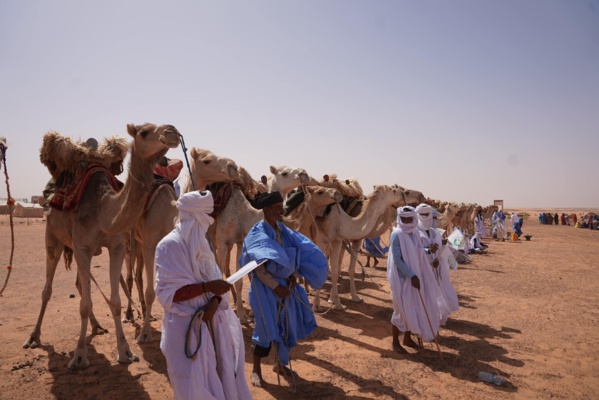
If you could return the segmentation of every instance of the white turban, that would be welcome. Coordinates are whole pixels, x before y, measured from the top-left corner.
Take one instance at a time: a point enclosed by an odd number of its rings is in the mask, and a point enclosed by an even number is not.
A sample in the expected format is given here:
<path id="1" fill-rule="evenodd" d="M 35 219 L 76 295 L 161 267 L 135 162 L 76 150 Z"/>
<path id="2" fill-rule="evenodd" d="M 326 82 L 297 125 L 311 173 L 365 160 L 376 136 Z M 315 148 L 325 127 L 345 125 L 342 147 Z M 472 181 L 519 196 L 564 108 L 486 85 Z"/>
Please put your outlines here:
<path id="1" fill-rule="evenodd" d="M 404 206 L 397 209 L 398 214 L 397 219 L 397 225 L 403 232 L 408 233 L 413 232 L 416 228 L 418 223 L 416 210 L 410 206 Z M 402 216 L 404 218 L 408 217 L 412 217 L 412 223 L 403 223 L 401 220 Z"/>
<path id="2" fill-rule="evenodd" d="M 422 230 L 428 230 L 431 228 L 433 221 L 433 212 L 432 214 L 433 209 L 429 205 L 422 203 L 415 209 L 418 214 L 418 227 Z"/>
<path id="3" fill-rule="evenodd" d="M 187 193 L 182 194 L 177 201 L 177 207 L 179 210 L 179 221 L 176 226 L 190 251 L 197 261 L 203 258 L 214 260 L 214 255 L 211 250 L 206 237 L 207 228 L 215 221 L 209 214 L 213 211 L 214 200 L 210 191 L 201 192 L 197 191 Z"/>

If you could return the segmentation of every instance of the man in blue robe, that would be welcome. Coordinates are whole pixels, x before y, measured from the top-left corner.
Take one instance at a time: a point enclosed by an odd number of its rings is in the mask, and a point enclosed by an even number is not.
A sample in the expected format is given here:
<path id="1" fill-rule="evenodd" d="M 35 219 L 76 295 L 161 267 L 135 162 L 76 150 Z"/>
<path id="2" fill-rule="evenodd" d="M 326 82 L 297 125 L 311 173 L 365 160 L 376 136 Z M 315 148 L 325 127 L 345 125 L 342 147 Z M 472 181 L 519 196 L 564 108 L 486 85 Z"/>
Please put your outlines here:
<path id="1" fill-rule="evenodd" d="M 381 244 L 381 237 L 376 237 L 374 238 L 365 238 L 363 244 L 365 249 L 369 254 L 367 256 L 367 260 L 366 267 L 370 267 L 370 262 L 371 256 L 374 260 L 373 268 L 378 264 L 378 258 L 384 258 L 389 250 L 389 246 L 383 247 Z"/>
<path id="2" fill-rule="evenodd" d="M 327 278 L 328 268 L 326 257 L 318 247 L 305 236 L 286 227 L 282 223 L 284 210 L 282 197 L 279 191 L 257 196 L 253 206 L 264 211 L 264 219 L 253 226 L 244 240 L 243 252 L 239 262 L 242 266 L 251 261 L 259 262 L 268 261 L 257 268 L 252 275 L 249 296 L 250 305 L 255 317 L 255 324 L 252 340 L 253 366 L 251 381 L 254 386 L 261 387 L 265 384 L 261 371 L 261 359 L 268 356 L 273 342 L 276 357 L 274 369 L 290 379 L 293 373 L 290 368 L 290 349 L 297 345 L 297 341 L 305 339 L 318 326 L 304 287 L 297 285 L 297 278 L 301 275 L 315 289 L 321 288 Z"/>

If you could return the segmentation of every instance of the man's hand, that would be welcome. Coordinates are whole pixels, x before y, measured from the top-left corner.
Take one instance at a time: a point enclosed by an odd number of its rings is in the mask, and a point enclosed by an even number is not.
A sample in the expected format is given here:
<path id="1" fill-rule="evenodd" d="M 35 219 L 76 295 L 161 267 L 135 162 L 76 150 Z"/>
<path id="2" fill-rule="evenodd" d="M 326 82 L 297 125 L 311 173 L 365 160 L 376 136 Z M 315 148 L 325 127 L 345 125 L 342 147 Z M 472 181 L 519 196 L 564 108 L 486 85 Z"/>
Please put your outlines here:
<path id="1" fill-rule="evenodd" d="M 219 305 L 219 301 L 216 297 L 212 297 L 206 307 L 204 311 L 204 314 L 202 319 L 207 322 L 211 321 L 213 319 L 214 315 L 217 310 Z"/>
<path id="2" fill-rule="evenodd" d="M 417 276 L 413 276 L 411 279 L 411 282 L 412 286 L 418 290 L 420 290 L 420 282 L 418 277 Z"/>
<path id="3" fill-rule="evenodd" d="M 232 285 L 229 283 L 223 280 L 212 280 L 214 281 L 205 282 L 205 287 L 206 291 L 214 294 L 220 296 L 227 292 L 231 289 Z"/>
<path id="4" fill-rule="evenodd" d="M 432 266 L 435 268 L 438 268 L 439 264 L 439 260 L 438 259 L 434 259 L 436 260 L 433 260 Z"/>
<path id="5" fill-rule="evenodd" d="M 430 247 L 430 252 L 433 253 L 437 252 L 438 248 L 438 245 L 435 243 L 433 243 Z"/>
<path id="6" fill-rule="evenodd" d="M 290 275 L 288 279 L 290 289 L 291 288 L 295 287 L 297 283 L 297 279 L 295 275 Z"/>
<path id="7" fill-rule="evenodd" d="M 274 290 L 277 295 L 281 298 L 283 298 L 287 297 L 290 293 L 289 289 L 281 285 L 278 285 Z"/>

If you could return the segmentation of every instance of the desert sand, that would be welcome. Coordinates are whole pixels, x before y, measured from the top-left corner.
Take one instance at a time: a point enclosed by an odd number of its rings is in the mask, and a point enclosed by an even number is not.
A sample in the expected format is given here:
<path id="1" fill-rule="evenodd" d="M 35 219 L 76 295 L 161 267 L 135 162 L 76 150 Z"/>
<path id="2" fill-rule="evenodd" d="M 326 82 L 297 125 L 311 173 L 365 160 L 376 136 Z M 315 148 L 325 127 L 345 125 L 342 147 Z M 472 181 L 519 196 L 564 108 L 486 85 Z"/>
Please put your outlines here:
<path id="1" fill-rule="evenodd" d="M 538 399 L 596 399 L 599 392 L 599 271 L 599 232 L 567 226 L 540 225 L 535 215 L 541 210 L 529 209 L 522 231 L 533 236 L 531 240 L 497 242 L 487 238 L 488 255 L 474 255 L 472 264 L 462 264 L 451 276 L 460 300 L 460 310 L 452 315 L 438 337 L 443 359 L 432 342 L 419 352 L 410 349 L 408 356 L 392 352 L 390 320 L 392 310 L 385 262 L 365 270 L 365 279 L 356 283 L 364 303 L 352 303 L 349 299 L 349 286 L 346 270 L 342 275 L 340 292 L 346 311 L 331 311 L 317 318 L 319 327 L 309 339 L 292 350 L 292 367 L 299 375 L 295 394 L 285 379 L 278 385 L 276 374 L 267 367 L 263 368 L 268 386 L 262 389 L 251 388 L 254 399 Z M 154 307 L 153 342 L 139 346 L 134 339 L 141 326 L 141 320 L 123 326 L 131 347 L 141 361 L 128 365 L 117 364 L 113 319 L 97 287 L 92 284 L 94 309 L 107 334 L 88 337 L 88 355 L 91 365 L 86 370 L 72 371 L 67 368 L 80 330 L 79 299 L 74 285 L 76 271 L 66 271 L 61 261 L 54 280 L 52 299 L 49 304 L 42 329 L 42 347 L 34 349 L 21 348 L 36 324 L 45 278 L 44 221 L 40 219 L 15 219 L 16 239 L 12 273 L 0 301 L 0 399 L 172 399 L 164 358 L 159 349 L 162 310 L 159 304 Z M 10 253 L 10 232 L 7 216 L 0 216 L 0 285 L 4 285 Z M 92 271 L 104 293 L 109 291 L 107 257 L 106 251 L 93 259 Z M 478 371 L 486 371 L 504 376 L 508 382 L 504 387 L 478 381 Z M 246 345 L 246 378 L 251 370 L 249 348 L 252 324 L 244 326 Z M 330 285 L 328 281 L 322 292 L 325 308 Z M 273 355 L 265 361 L 272 366 Z"/>

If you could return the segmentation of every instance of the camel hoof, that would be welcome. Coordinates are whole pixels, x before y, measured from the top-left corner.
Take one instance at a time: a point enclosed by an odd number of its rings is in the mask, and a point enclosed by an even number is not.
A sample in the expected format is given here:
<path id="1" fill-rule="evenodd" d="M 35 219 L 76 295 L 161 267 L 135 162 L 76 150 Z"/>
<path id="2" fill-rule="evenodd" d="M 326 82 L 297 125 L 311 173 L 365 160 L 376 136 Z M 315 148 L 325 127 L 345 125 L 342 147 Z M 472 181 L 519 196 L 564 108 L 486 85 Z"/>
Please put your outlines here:
<path id="1" fill-rule="evenodd" d="M 91 364 L 87 358 L 88 357 L 80 356 L 72 359 L 68 364 L 68 368 L 71 370 L 81 370 L 86 369 Z"/>
<path id="2" fill-rule="evenodd" d="M 118 362 L 122 364 L 130 364 L 133 362 L 137 362 L 139 361 L 139 357 L 129 351 L 123 357 L 119 356 L 118 358 Z"/>
<path id="3" fill-rule="evenodd" d="M 99 325 L 98 326 L 94 326 L 92 329 L 92 335 L 102 335 L 108 333 L 108 330 Z"/>
<path id="4" fill-rule="evenodd" d="M 333 300 L 329 299 L 329 303 L 333 303 L 333 307 L 330 307 L 334 310 L 338 310 L 345 311 L 346 307 L 338 300 L 340 299 Z"/>
<path id="5" fill-rule="evenodd" d="M 28 348 L 36 348 L 40 346 L 41 339 L 35 337 L 31 337 L 23 344 L 23 348 L 27 349 Z"/>
<path id="6" fill-rule="evenodd" d="M 364 302 L 363 301 L 363 299 L 357 296 L 353 297 L 353 295 L 350 300 L 353 302 L 358 303 Z"/>
<path id="7" fill-rule="evenodd" d="M 136 341 L 138 344 L 149 343 L 152 341 L 152 337 L 151 333 L 141 333 L 136 339 Z"/>

